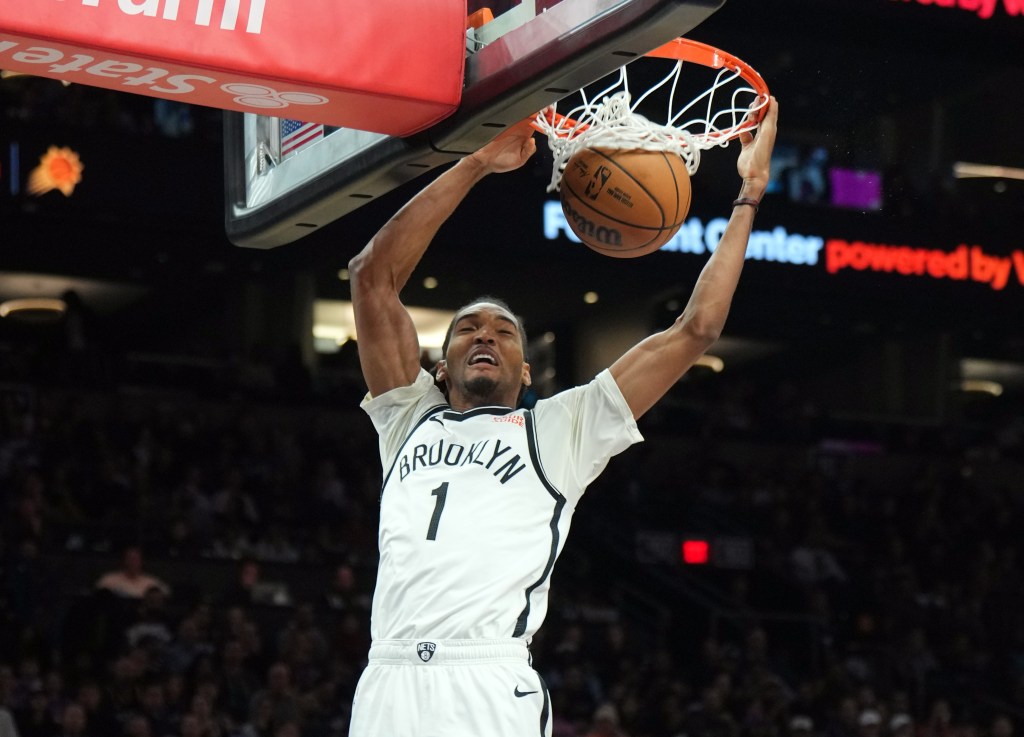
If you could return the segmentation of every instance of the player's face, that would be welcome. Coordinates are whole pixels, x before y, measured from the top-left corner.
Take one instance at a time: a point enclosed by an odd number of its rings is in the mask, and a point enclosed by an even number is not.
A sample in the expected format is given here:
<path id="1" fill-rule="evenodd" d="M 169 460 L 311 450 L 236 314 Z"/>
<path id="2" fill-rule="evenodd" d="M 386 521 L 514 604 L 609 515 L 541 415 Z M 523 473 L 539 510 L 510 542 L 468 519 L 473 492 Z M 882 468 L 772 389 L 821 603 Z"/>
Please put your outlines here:
<path id="1" fill-rule="evenodd" d="M 449 399 L 455 410 L 488 405 L 515 406 L 522 384 L 530 384 L 529 367 L 524 360 L 522 339 L 517 320 L 508 310 L 492 303 L 478 303 L 465 308 L 456 316 L 445 359 L 438 367 L 438 379 L 446 382 L 449 390 Z"/>

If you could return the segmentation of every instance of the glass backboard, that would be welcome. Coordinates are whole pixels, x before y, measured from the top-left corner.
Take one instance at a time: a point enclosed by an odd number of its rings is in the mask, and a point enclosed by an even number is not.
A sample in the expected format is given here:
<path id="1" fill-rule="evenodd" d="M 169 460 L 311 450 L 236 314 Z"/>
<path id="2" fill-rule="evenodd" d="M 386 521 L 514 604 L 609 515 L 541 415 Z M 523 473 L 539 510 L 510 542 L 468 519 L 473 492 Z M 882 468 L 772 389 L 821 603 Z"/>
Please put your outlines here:
<path id="1" fill-rule="evenodd" d="M 249 113 L 225 112 L 226 231 L 230 240 L 241 247 L 272 248 L 293 242 L 432 169 L 451 162 L 479 148 L 505 128 L 524 119 L 668 41 L 689 32 L 722 6 L 726 0 L 525 0 L 479 28 L 468 30 L 465 81 L 461 102 L 453 115 L 419 134 L 403 138 L 353 129 L 316 126 Z"/>

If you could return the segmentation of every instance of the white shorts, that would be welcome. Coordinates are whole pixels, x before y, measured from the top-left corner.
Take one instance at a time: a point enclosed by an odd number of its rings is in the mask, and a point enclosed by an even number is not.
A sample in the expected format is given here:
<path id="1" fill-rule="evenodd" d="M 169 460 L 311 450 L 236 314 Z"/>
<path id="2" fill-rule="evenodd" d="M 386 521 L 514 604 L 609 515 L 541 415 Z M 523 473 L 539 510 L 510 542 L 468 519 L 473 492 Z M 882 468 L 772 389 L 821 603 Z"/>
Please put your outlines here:
<path id="1" fill-rule="evenodd" d="M 530 666 L 528 649 L 523 639 L 494 640 L 383 641 L 372 643 L 368 663 L 355 691 L 349 737 L 551 737 L 550 700 L 543 680 Z"/>

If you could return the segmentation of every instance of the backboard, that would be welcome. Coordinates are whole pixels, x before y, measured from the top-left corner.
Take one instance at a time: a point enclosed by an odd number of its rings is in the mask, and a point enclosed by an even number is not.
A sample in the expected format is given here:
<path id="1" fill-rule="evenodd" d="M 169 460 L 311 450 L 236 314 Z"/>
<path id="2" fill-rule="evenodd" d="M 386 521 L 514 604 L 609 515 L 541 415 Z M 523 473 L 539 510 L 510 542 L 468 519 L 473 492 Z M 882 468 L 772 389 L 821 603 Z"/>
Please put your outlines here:
<path id="1" fill-rule="evenodd" d="M 272 248 L 293 242 L 432 169 L 458 159 L 478 149 L 498 133 L 668 41 L 689 32 L 725 4 L 725 0 L 524 0 L 487 24 L 467 31 L 467 53 L 462 101 L 451 116 L 418 134 L 403 138 L 347 128 L 309 126 L 251 113 L 225 112 L 225 219 L 228 238 L 239 247 Z M 292 153 L 289 140 L 306 137 Z"/>

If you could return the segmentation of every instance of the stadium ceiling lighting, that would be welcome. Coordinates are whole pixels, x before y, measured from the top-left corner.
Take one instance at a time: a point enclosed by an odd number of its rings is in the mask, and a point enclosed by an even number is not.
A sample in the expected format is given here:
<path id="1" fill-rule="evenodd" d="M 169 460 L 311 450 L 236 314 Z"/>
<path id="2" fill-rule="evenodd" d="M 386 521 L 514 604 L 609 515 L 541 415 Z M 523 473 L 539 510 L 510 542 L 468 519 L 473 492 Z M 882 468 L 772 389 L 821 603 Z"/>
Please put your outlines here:
<path id="1" fill-rule="evenodd" d="M 314 303 L 313 316 L 313 337 L 324 352 L 334 352 L 327 350 L 330 345 L 339 346 L 350 340 L 357 340 L 354 313 L 351 301 L 317 299 Z M 440 358 L 440 349 L 447 334 L 447 330 L 454 315 L 454 311 L 441 310 L 411 306 L 406 306 L 416 328 L 421 349 L 437 353 L 436 358 Z"/>
<path id="2" fill-rule="evenodd" d="M 20 314 L 27 314 L 40 315 L 44 313 L 49 313 L 55 316 L 64 313 L 66 309 L 66 304 L 62 299 L 54 298 L 20 298 L 8 300 L 0 303 L 0 318 L 16 316 Z"/>
<path id="3" fill-rule="evenodd" d="M 954 162 L 953 167 L 953 173 L 955 178 L 996 178 L 1024 180 L 1024 169 L 964 162 Z"/>
<path id="4" fill-rule="evenodd" d="M 999 383 L 991 380 L 969 379 L 961 382 L 960 387 L 962 391 L 967 392 L 987 393 L 994 397 L 1000 396 L 1003 392 L 1003 386 Z"/>
<path id="5" fill-rule="evenodd" d="M 701 356 L 696 360 L 695 365 L 706 367 L 717 373 L 724 371 L 724 363 L 723 359 L 717 356 L 705 354 Z"/>

